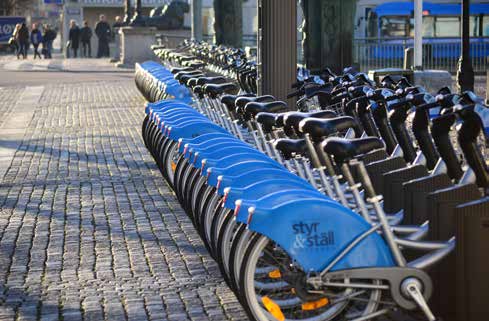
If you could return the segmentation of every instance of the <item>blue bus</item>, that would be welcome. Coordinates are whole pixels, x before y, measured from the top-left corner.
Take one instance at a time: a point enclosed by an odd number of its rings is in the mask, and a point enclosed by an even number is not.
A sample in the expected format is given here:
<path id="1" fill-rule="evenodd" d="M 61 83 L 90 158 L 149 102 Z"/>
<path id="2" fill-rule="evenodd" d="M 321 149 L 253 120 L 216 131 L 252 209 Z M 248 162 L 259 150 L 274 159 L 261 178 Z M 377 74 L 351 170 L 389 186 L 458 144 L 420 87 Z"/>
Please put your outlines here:
<path id="1" fill-rule="evenodd" d="M 6 45 L 9 40 L 15 28 L 15 25 L 19 23 L 23 23 L 26 21 L 25 17 L 7 16 L 0 16 L 0 45 Z"/>
<path id="2" fill-rule="evenodd" d="M 405 48 L 413 47 L 414 25 L 413 11 L 414 7 L 413 2 L 386 2 L 378 5 L 370 10 L 366 19 L 367 39 L 362 39 L 363 50 L 361 54 L 364 58 L 381 60 L 385 63 L 389 60 L 399 60 L 403 58 Z M 443 67 L 447 65 L 453 66 L 460 55 L 461 49 L 460 39 L 461 35 L 461 5 L 454 3 L 436 3 L 424 2 L 422 26 L 423 34 L 423 61 L 430 65 Z M 484 69 L 486 65 L 485 59 L 489 56 L 489 3 L 477 3 L 470 6 L 471 57 L 477 62 L 484 60 Z"/>

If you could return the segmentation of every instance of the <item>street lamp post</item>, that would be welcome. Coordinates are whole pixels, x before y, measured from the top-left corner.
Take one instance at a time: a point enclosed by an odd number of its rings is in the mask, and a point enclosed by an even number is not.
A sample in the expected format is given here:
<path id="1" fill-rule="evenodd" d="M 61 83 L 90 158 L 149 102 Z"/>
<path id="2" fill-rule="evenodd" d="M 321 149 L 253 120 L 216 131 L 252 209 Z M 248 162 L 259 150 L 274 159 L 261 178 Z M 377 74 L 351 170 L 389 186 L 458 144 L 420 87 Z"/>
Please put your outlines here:
<path id="1" fill-rule="evenodd" d="M 136 11 L 134 16 L 130 23 L 130 26 L 145 26 L 145 22 L 142 15 L 142 5 L 141 0 L 136 0 Z"/>
<path id="2" fill-rule="evenodd" d="M 460 92 L 469 90 L 473 91 L 474 87 L 474 73 L 471 61 L 470 52 L 470 28 L 469 30 L 470 14 L 469 10 L 470 4 L 470 0 L 462 0 L 462 36 L 461 34 L 462 49 L 461 56 L 458 63 L 457 78 L 457 85 Z"/>
<path id="3" fill-rule="evenodd" d="M 415 0 L 414 3 L 414 67 L 417 69 L 422 67 L 423 62 L 422 60 L 423 56 L 422 49 L 423 51 L 422 42 L 422 6 L 423 0 Z"/>

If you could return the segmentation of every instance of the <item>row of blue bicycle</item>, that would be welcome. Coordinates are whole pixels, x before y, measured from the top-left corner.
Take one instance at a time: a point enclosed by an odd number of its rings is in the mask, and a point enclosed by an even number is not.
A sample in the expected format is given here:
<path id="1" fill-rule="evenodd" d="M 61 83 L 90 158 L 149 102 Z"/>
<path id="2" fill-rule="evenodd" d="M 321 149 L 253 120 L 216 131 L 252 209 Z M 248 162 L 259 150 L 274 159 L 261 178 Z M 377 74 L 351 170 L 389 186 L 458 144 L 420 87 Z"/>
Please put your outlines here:
<path id="1" fill-rule="evenodd" d="M 489 174 L 485 157 L 487 150 L 484 140 L 487 109 L 473 93 L 455 94 L 445 87 L 434 96 L 402 79 L 385 78 L 377 85 L 364 74 L 349 69 L 339 76 L 327 69 L 318 77 L 299 77 L 292 95 L 300 98 L 294 108 L 268 95 L 256 96 L 256 64 L 239 49 L 212 46 L 204 43 L 187 42 L 175 50 L 153 47 L 164 65 L 150 61 L 136 66 L 136 84 L 148 101 L 142 132 L 146 146 L 196 228 L 210 253 L 219 265 L 223 275 L 252 320 L 371 320 L 398 310 L 415 310 L 427 320 L 438 320 L 427 303 L 433 292 L 432 276 L 426 271 L 438 268 L 441 261 L 451 256 L 456 244 L 453 231 L 441 239 L 429 209 L 429 195 L 441 190 L 468 195 L 452 208 L 474 200 L 486 208 L 488 203 Z"/>

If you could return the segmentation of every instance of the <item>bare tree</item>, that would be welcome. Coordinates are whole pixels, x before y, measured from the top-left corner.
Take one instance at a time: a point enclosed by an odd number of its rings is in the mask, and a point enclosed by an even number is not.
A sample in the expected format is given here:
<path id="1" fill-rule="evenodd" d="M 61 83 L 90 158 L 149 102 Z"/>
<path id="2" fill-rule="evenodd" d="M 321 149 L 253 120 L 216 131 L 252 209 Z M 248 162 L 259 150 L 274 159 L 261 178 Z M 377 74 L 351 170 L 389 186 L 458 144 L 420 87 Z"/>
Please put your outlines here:
<path id="1" fill-rule="evenodd" d="M 34 5 L 34 0 L 0 0 L 0 12 L 2 12 L 3 11 L 5 15 L 19 15 L 29 9 Z"/>

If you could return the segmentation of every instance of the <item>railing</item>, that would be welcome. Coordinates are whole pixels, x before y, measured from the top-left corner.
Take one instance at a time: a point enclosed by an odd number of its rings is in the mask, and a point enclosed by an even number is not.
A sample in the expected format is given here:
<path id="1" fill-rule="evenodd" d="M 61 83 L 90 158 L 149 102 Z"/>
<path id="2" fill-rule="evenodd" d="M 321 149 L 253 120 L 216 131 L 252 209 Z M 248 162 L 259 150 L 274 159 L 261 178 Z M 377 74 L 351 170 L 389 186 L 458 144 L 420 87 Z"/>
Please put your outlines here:
<path id="1" fill-rule="evenodd" d="M 125 0 L 79 0 L 79 4 L 80 3 L 84 6 L 124 6 L 125 2 Z M 142 0 L 142 6 L 147 7 L 153 7 L 162 6 L 171 3 L 171 0 Z"/>
<path id="2" fill-rule="evenodd" d="M 404 61 L 404 50 L 414 46 L 412 38 L 387 39 L 371 38 L 354 39 L 354 61 L 360 64 L 360 70 L 367 70 L 383 68 L 402 68 Z M 452 73 L 456 73 L 458 60 L 461 52 L 461 45 L 459 39 L 451 38 L 423 38 L 423 67 L 426 69 L 432 69 L 447 70 Z M 477 38 L 471 38 L 471 47 L 470 47 L 472 63 L 475 72 L 484 74 L 488 67 L 489 47 L 489 37 L 479 37 Z"/>
<path id="3" fill-rule="evenodd" d="M 242 42 L 242 47 L 246 47 L 247 46 L 252 47 L 256 47 L 257 45 L 257 36 L 255 35 L 243 35 Z M 214 34 L 204 34 L 203 36 L 203 40 L 207 42 L 212 43 L 214 40 Z"/>
<path id="4" fill-rule="evenodd" d="M 257 47 L 257 36 L 255 35 L 243 35 L 242 46 L 244 47 L 248 46 L 249 47 Z M 303 64 L 304 62 L 302 43 L 302 39 L 298 39 L 296 44 L 297 48 L 297 54 L 298 64 Z M 203 35 L 203 40 L 207 42 L 212 42 L 215 36 L 211 35 Z"/>

